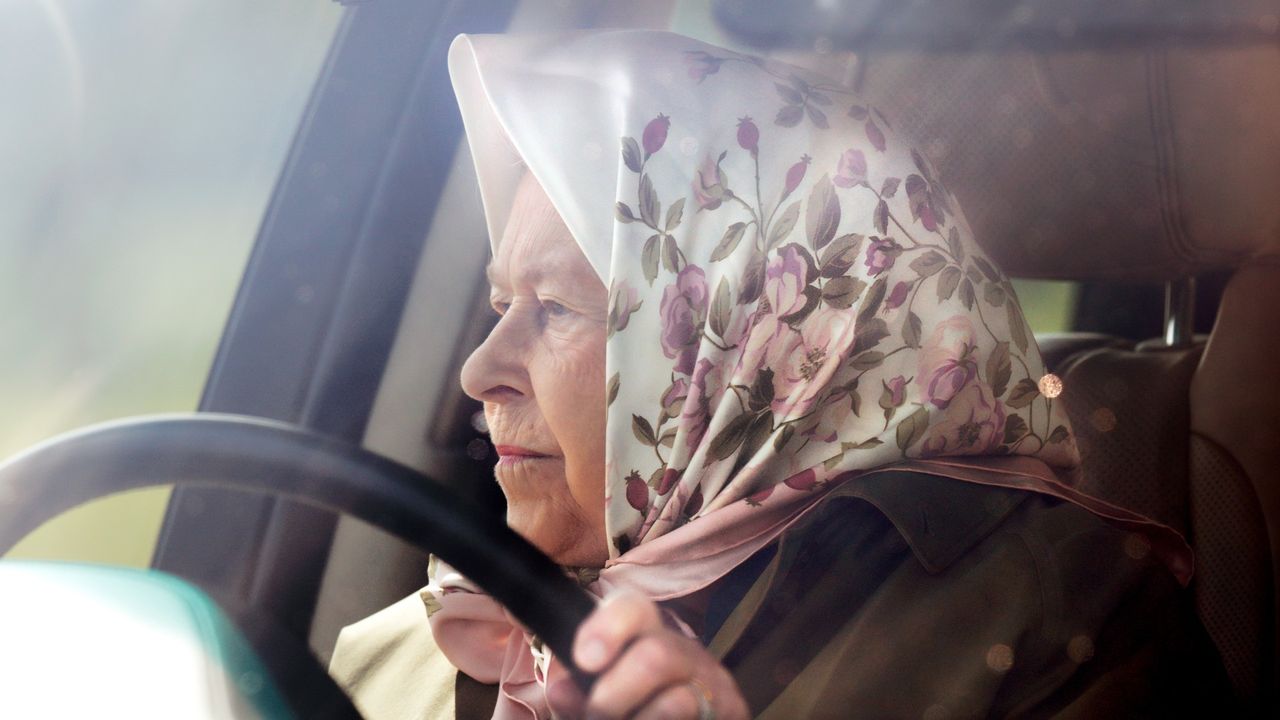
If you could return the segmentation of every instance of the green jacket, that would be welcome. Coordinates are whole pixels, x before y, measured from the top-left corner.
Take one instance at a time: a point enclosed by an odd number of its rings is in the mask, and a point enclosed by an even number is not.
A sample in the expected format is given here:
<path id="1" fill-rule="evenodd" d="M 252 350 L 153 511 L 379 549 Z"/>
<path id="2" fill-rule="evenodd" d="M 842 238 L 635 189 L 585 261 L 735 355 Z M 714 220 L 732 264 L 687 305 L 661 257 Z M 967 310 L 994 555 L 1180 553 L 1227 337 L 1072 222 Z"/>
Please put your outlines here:
<path id="1" fill-rule="evenodd" d="M 867 475 L 838 488 L 775 543 L 717 584 L 707 613 L 704 641 L 734 674 L 752 710 L 761 718 L 953 718 L 1004 717 L 1115 718 L 1230 715 L 1229 685 L 1215 650 L 1190 610 L 1188 598 L 1142 537 L 1114 527 L 1074 505 L 1024 491 L 977 485 L 907 471 Z M 422 602 L 415 596 L 342 631 L 331 669 L 369 719 L 490 716 L 496 690 L 455 672 L 434 646 Z"/>

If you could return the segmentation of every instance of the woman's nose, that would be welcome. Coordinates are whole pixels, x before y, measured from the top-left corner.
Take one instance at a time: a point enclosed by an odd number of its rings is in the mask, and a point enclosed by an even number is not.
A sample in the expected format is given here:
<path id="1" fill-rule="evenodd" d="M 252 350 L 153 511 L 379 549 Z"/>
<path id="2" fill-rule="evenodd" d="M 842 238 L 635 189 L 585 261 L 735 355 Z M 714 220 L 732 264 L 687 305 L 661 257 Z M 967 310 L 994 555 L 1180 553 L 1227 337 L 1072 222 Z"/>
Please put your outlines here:
<path id="1" fill-rule="evenodd" d="M 500 319 L 481 345 L 472 352 L 464 364 L 461 373 L 461 386 L 470 397 L 482 402 L 502 402 L 528 393 L 529 389 L 524 367 L 526 353 L 517 341 L 518 329 L 514 327 L 510 316 L 505 316 Z"/>

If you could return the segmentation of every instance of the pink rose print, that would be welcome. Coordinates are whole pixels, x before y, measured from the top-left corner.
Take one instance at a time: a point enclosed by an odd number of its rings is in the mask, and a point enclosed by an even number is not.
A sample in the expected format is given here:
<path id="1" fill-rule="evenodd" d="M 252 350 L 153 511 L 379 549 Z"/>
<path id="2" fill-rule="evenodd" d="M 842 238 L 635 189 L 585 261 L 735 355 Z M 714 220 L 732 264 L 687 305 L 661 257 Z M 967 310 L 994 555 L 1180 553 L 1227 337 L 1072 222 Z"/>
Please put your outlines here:
<path id="1" fill-rule="evenodd" d="M 917 384 L 921 386 L 925 401 L 931 403 L 936 407 L 945 409 L 960 391 L 975 378 L 977 370 L 975 336 L 972 324 L 967 316 L 956 315 L 937 325 L 921 349 L 918 358 Z"/>
<path id="2" fill-rule="evenodd" d="M 886 429 L 897 408 L 903 405 L 906 400 L 906 390 L 909 380 L 900 375 L 886 381 L 882 380 L 882 391 L 878 403 L 882 409 L 886 425 Z"/>
<path id="3" fill-rule="evenodd" d="M 710 410 L 724 391 L 722 375 L 720 365 L 704 358 L 699 360 L 692 376 L 689 391 L 686 402 L 686 408 L 700 408 L 704 410 Z"/>
<path id="4" fill-rule="evenodd" d="M 884 391 L 888 396 L 888 402 L 894 407 L 900 406 L 906 399 L 906 379 L 901 375 L 897 375 L 897 377 L 889 380 L 884 380 Z"/>
<path id="5" fill-rule="evenodd" d="M 961 454 L 985 454 L 993 451 L 1002 442 L 1006 414 L 1002 403 L 993 397 L 987 385 L 980 382 L 971 382 L 952 398 L 941 421 L 933 424 L 922 446 L 922 456 L 931 456 Z"/>
<path id="6" fill-rule="evenodd" d="M 717 72 L 724 60 L 716 57 L 704 51 L 686 51 L 685 59 L 688 70 L 689 77 L 700 83 L 708 76 Z"/>
<path id="7" fill-rule="evenodd" d="M 901 407 L 906 401 L 906 385 L 911 381 L 898 374 L 896 378 L 881 381 L 881 386 L 884 388 L 879 399 L 879 405 L 884 411 L 884 422 L 892 418 L 895 407 Z"/>
<path id="8" fill-rule="evenodd" d="M 807 283 L 807 265 L 797 249 L 791 246 L 786 246 L 779 251 L 777 256 L 769 262 L 766 271 L 764 294 L 768 299 L 773 314 L 779 317 L 784 317 L 803 308 L 805 301 L 803 291 Z"/>
<path id="9" fill-rule="evenodd" d="M 773 372 L 774 397 L 771 406 L 775 412 L 788 415 L 801 415 L 812 409 L 830 378 L 836 371 L 854 342 L 855 312 L 825 308 L 813 312 L 798 330 L 778 322 L 772 328 L 765 322 L 756 327 L 763 332 L 773 331 L 773 337 L 763 339 L 763 352 L 758 353 L 760 363 L 755 368 L 770 368 Z M 744 356 L 751 351 L 755 333 L 754 329 Z"/>
<path id="10" fill-rule="evenodd" d="M 775 403 L 792 399 L 801 410 L 806 412 L 846 356 L 854 341 L 855 312 L 848 310 L 839 310 L 824 308 L 811 314 L 800 329 L 801 345 L 798 353 L 790 353 L 784 362 L 775 366 Z M 799 398 L 793 397 L 796 391 L 800 392 Z"/>
<path id="11" fill-rule="evenodd" d="M 838 186 L 848 188 L 867 182 L 867 163 L 864 155 L 860 150 L 848 149 L 842 154 L 838 163 L 836 177 L 831 181 Z"/>
<path id="12" fill-rule="evenodd" d="M 743 117 L 738 121 L 737 140 L 740 146 L 744 149 L 752 153 L 753 157 L 758 154 L 759 129 L 750 117 Z"/>
<path id="13" fill-rule="evenodd" d="M 661 325 L 661 344 L 666 357 L 676 360 L 675 371 L 687 375 L 693 371 L 703 323 L 707 310 L 708 291 L 704 273 L 698 266 L 688 265 L 678 274 L 675 282 L 664 289 L 660 305 Z"/>
<path id="14" fill-rule="evenodd" d="M 647 157 L 659 151 L 665 143 L 670 125 L 670 118 L 660 113 L 659 115 L 648 123 L 643 131 L 642 144 Z"/>
<path id="15" fill-rule="evenodd" d="M 889 310 L 898 308 L 904 303 L 906 299 L 911 286 L 909 282 L 904 281 L 896 284 L 884 302 L 884 307 Z"/>
<path id="16" fill-rule="evenodd" d="M 868 274 L 873 277 L 892 268 L 898 256 L 903 252 L 903 248 L 892 238 L 883 238 L 873 237 L 869 245 L 864 262 L 868 270 Z"/>
<path id="17" fill-rule="evenodd" d="M 799 185 L 802 182 L 811 159 L 809 155 L 803 154 L 800 159 L 787 170 L 783 197 L 789 196 Z"/>
<path id="18" fill-rule="evenodd" d="M 686 396 L 681 417 L 688 436 L 687 445 L 696 446 L 704 435 L 708 425 L 711 413 L 725 389 L 720 368 L 708 359 L 702 358 L 696 364 Z"/>
<path id="19" fill-rule="evenodd" d="M 719 207 L 725 198 L 730 196 L 726 186 L 726 180 L 720 166 L 720 159 L 713 159 L 709 154 L 703 161 L 696 173 L 693 185 L 695 200 L 701 210 L 713 210 Z"/>

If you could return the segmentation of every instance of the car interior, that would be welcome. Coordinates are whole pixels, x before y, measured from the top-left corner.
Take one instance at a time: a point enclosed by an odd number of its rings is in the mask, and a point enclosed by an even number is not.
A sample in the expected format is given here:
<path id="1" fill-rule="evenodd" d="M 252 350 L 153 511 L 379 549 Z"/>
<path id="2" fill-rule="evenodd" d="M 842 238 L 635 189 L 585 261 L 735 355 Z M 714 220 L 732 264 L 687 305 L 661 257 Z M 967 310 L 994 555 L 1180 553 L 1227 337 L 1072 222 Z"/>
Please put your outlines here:
<path id="1" fill-rule="evenodd" d="M 661 28 L 816 69 L 870 97 L 904 133 L 917 139 L 961 202 L 976 237 L 1032 302 L 1043 280 L 1067 287 L 1064 325 L 1036 333 L 1048 365 L 1064 382 L 1062 395 L 1080 443 L 1088 492 L 1158 519 L 1186 535 L 1195 551 L 1194 604 L 1250 717 L 1275 713 L 1280 684 L 1280 340 L 1280 3 L 1270 0 L 1147 2 L 945 2 L 690 0 L 620 3 L 603 0 L 343 0 L 340 20 L 263 216 L 205 383 L 197 411 L 264 418 L 363 449 L 422 473 L 479 507 L 502 509 L 478 405 L 457 386 L 460 366 L 493 323 L 483 273 L 489 250 L 480 200 L 449 81 L 445 53 L 458 33 L 550 32 L 603 27 Z M 323 665 L 341 628 L 422 587 L 427 553 L 370 522 L 294 498 L 183 482 L 169 497 L 150 567 L 189 581 L 226 608 L 253 607 L 273 619 L 271 632 L 301 638 Z"/>

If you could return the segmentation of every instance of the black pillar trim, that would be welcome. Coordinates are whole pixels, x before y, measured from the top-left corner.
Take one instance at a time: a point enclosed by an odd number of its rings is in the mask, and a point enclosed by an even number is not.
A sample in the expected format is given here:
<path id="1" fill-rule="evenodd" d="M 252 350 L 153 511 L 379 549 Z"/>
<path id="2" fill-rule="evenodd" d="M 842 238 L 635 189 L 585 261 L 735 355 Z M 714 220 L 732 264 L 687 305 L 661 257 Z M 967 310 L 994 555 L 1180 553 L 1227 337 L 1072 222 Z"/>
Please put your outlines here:
<path id="1" fill-rule="evenodd" d="M 393 342 L 423 243 L 462 130 L 447 75 L 446 54 L 451 39 L 460 32 L 495 32 L 506 26 L 513 0 L 382 0 L 347 9 L 308 105 L 259 232 L 200 403 L 202 411 L 242 413 L 286 421 L 357 443 L 361 440 Z M 293 631 L 306 635 L 337 519 L 327 512 L 266 496 L 183 487 L 172 494 L 152 566 L 188 578 L 216 596 L 268 607 Z"/>

